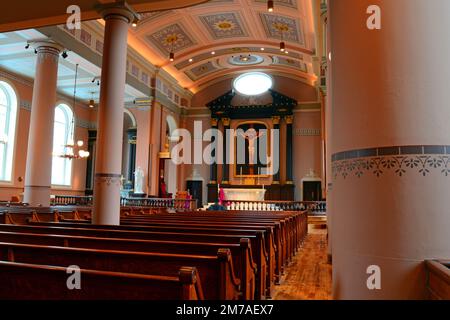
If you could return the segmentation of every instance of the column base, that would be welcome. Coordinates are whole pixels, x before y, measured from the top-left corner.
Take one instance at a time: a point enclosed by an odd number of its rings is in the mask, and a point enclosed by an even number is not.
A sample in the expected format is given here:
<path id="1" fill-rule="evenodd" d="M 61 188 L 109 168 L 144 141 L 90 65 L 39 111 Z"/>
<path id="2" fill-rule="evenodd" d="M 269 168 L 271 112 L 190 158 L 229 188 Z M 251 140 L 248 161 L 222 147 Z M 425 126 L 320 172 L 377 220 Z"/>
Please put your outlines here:
<path id="1" fill-rule="evenodd" d="M 23 202 L 28 204 L 33 207 L 38 207 L 40 206 L 45 207 L 49 207 L 50 205 L 50 198 L 51 188 L 48 186 L 25 186 L 24 189 L 24 198 Z"/>

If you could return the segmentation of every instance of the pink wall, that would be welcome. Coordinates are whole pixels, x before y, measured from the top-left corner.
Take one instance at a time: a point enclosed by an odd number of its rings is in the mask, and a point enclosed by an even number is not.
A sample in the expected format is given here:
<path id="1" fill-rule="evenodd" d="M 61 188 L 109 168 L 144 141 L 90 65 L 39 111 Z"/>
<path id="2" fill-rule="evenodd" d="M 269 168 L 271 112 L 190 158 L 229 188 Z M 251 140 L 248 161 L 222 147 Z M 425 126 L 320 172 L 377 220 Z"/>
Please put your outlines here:
<path id="1" fill-rule="evenodd" d="M 202 158 L 202 164 L 190 164 L 184 165 L 184 174 L 187 180 L 192 175 L 194 168 L 198 171 L 197 172 L 201 177 L 203 181 L 203 202 L 206 203 L 207 197 L 207 185 L 210 180 L 210 166 L 204 163 Z M 185 117 L 186 129 L 191 133 L 192 137 L 191 144 L 192 148 L 191 150 L 192 163 L 194 160 L 194 121 L 199 121 L 202 125 L 202 134 L 207 130 L 211 128 L 210 117 Z M 207 141 L 202 143 L 203 148 L 202 152 L 209 144 Z M 182 187 L 186 188 L 185 183 Z"/>
<path id="2" fill-rule="evenodd" d="M 11 78 L 0 78 L 2 80 L 7 82 L 12 85 L 16 92 L 19 103 L 17 121 L 12 180 L 9 184 L 8 182 L 0 183 L 0 200 L 10 200 L 12 196 L 20 196 L 23 192 L 26 164 L 29 124 L 31 112 L 21 107 L 23 101 L 32 102 L 32 83 L 28 80 L 18 81 Z M 85 188 L 86 160 L 73 160 L 72 179 L 72 183 L 71 187 L 65 188 L 52 189 L 52 194 L 83 195 Z M 75 118 L 87 121 L 89 121 L 91 111 L 86 105 L 77 104 L 74 110 Z M 87 144 L 88 130 L 80 127 L 76 127 L 75 132 L 75 139 L 84 141 L 85 145 Z M 57 104 L 63 102 L 72 107 L 71 101 L 58 97 Z"/>
<path id="3" fill-rule="evenodd" d="M 320 179 L 322 175 L 322 158 L 321 135 L 311 136 L 300 135 L 300 129 L 321 129 L 321 115 L 320 111 L 315 112 L 296 112 L 294 116 L 294 122 L 293 127 L 294 131 L 293 140 L 293 145 L 294 178 L 294 182 L 296 186 L 296 200 L 301 200 L 302 185 L 301 180 L 309 174 L 310 169 L 316 173 L 318 179 Z M 322 188 L 326 187 L 322 182 Z"/>

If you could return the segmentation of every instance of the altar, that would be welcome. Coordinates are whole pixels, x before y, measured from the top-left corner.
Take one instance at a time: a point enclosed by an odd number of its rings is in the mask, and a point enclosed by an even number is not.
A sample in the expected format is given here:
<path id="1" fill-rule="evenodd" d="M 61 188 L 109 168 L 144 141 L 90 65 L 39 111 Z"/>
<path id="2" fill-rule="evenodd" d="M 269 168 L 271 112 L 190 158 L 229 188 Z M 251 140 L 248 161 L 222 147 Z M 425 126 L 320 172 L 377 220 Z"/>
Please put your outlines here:
<path id="1" fill-rule="evenodd" d="M 234 201 L 264 201 L 265 197 L 266 189 L 260 188 L 256 189 L 232 188 L 224 188 L 225 199 L 227 200 Z"/>

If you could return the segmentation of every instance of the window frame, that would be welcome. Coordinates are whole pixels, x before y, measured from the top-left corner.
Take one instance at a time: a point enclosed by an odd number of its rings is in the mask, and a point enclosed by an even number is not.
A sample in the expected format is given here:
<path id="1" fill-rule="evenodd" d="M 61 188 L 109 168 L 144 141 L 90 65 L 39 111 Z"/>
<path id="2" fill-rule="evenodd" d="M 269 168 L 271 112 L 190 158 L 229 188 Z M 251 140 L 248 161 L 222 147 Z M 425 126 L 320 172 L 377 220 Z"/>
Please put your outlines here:
<path id="1" fill-rule="evenodd" d="M 19 111 L 20 109 L 18 92 L 13 84 L 7 79 L 0 77 L 0 89 L 5 93 L 7 101 L 6 109 L 7 107 L 6 117 L 7 121 L 5 125 L 5 130 L 8 141 L 5 145 L 6 149 L 3 153 L 3 160 L 4 166 L 0 168 L 0 185 L 13 185 L 15 178 L 15 160 L 18 129 Z M 9 173 L 6 172 L 9 166 Z"/>
<path id="2" fill-rule="evenodd" d="M 73 159 L 63 158 L 62 159 L 55 155 L 52 156 L 51 181 L 51 185 L 52 189 L 64 189 L 68 190 L 72 189 L 73 181 Z M 53 133 L 52 142 L 54 142 L 55 132 L 56 115 L 56 111 L 59 107 L 64 114 L 66 123 L 65 131 L 64 145 L 67 145 L 70 139 L 74 140 L 75 132 L 75 114 L 73 110 L 72 106 L 65 101 L 59 101 L 54 108 L 55 112 L 55 117 L 53 121 Z M 59 159 L 64 161 L 64 166 L 63 170 L 64 174 L 63 179 L 63 183 L 54 183 L 53 173 L 54 167 L 53 159 Z M 52 151 L 55 152 L 55 146 L 53 146 Z M 67 170 L 69 170 L 69 177 L 67 177 Z M 66 148 L 63 148 L 63 151 L 66 152 Z M 73 126 L 71 126 L 73 120 Z"/>

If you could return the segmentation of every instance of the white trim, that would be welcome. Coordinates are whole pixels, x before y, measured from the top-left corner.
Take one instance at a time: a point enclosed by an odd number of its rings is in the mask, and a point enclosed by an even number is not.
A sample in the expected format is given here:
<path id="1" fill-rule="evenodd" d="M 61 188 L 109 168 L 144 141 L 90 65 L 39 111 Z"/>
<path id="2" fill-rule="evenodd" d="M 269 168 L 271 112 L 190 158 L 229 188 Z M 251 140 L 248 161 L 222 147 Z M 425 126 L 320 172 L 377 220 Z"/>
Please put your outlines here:
<path id="1" fill-rule="evenodd" d="M 10 176 L 11 176 L 10 180 L 2 180 L 0 184 L 7 185 L 14 185 L 15 183 L 16 156 L 16 152 L 18 139 L 20 108 L 21 110 L 20 101 L 20 96 L 16 87 L 9 79 L 4 77 L 0 73 L 0 81 L 4 82 L 9 85 L 15 96 L 16 100 L 15 120 L 14 135 L 13 147 L 12 148 L 11 171 Z"/>
<path id="2" fill-rule="evenodd" d="M 133 127 L 137 127 L 137 124 L 136 119 L 133 113 L 127 109 L 124 108 L 124 113 L 128 115 L 131 119 L 132 121 L 132 125 Z"/>

